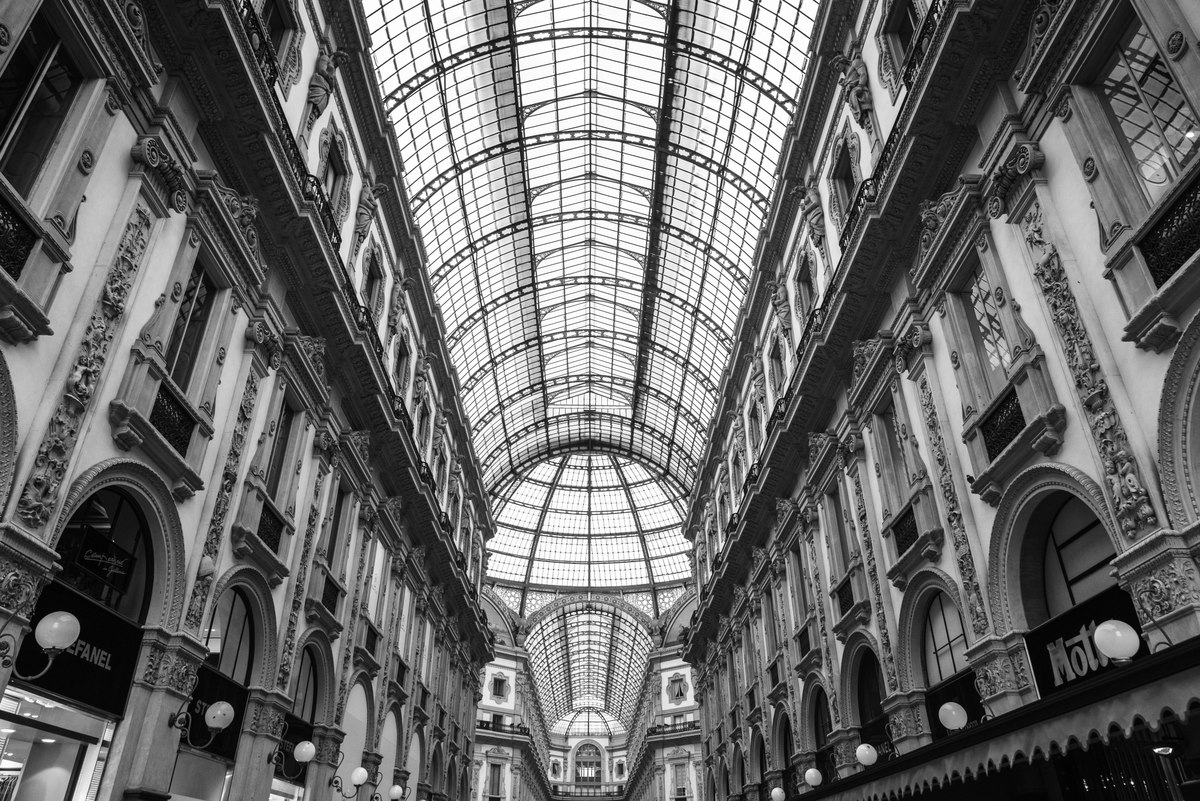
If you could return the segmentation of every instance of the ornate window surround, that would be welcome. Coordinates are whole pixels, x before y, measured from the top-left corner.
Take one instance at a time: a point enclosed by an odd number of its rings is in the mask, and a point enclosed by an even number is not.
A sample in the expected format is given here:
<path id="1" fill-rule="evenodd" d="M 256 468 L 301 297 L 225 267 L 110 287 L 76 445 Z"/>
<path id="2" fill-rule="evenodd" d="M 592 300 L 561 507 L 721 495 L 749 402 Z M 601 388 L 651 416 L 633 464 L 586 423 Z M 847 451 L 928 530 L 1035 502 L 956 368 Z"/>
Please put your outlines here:
<path id="1" fill-rule="evenodd" d="M 1054 86 L 1055 110 L 1092 199 L 1100 232 L 1101 249 L 1106 255 L 1104 276 L 1110 280 L 1128 316 L 1124 337 L 1145 349 L 1160 352 L 1175 343 L 1183 328 L 1178 318 L 1200 295 L 1200 284 L 1196 270 L 1182 267 L 1160 286 L 1156 285 L 1141 245 L 1159 220 L 1169 213 L 1189 186 L 1194 188 L 1200 178 L 1200 153 L 1195 153 L 1174 186 L 1153 203 L 1147 199 L 1142 184 L 1129 160 L 1092 81 L 1103 60 L 1110 56 L 1115 38 L 1136 15 L 1147 29 L 1175 82 L 1194 112 L 1200 114 L 1200 82 L 1195 76 L 1200 68 L 1200 55 L 1181 32 L 1191 30 L 1174 2 L 1154 3 L 1152 9 L 1140 0 L 1114 4 L 1106 15 L 1094 17 L 1073 41 L 1040 43 L 1035 55 L 1043 55 L 1051 46 L 1069 50 L 1068 63 L 1055 78 L 1061 82 Z M 1035 60 L 1026 71 L 1031 81 L 1037 77 L 1033 69 L 1042 65 Z"/>
<path id="2" fill-rule="evenodd" d="M 829 151 L 829 162 L 827 179 L 830 213 L 838 233 L 842 231 L 845 219 L 849 212 L 862 180 L 860 136 L 847 115 L 843 121 L 842 130 L 835 140 Z M 835 174 L 844 152 L 851 174 L 852 186 L 842 186 L 844 179 Z"/>
<path id="3" fill-rule="evenodd" d="M 922 238 L 913 272 L 916 288 L 930 292 L 945 341 L 963 405 L 963 438 L 968 447 L 974 479 L 970 489 L 989 504 L 996 505 L 1007 481 L 1038 454 L 1052 456 L 1061 448 L 1067 416 L 1048 375 L 1045 355 L 1022 316 L 1022 309 L 1010 290 L 1008 272 L 1018 276 L 1026 264 L 1005 265 L 1001 262 L 982 206 L 981 177 L 965 176 L 959 186 L 922 206 Z M 1012 358 L 1004 386 L 991 387 L 967 317 L 972 313 L 961 291 L 977 266 L 989 281 Z M 1015 402 L 1023 423 L 996 454 L 990 453 L 986 440 L 989 423 L 999 414 L 1009 413 Z M 1032 197 L 1032 182 L 1027 182 L 1012 200 L 1017 205 Z M 1032 153 L 1031 162 L 1041 157 L 1034 145 L 1023 145 L 1016 151 Z M 1006 169 L 1007 161 L 997 168 L 998 174 Z"/>

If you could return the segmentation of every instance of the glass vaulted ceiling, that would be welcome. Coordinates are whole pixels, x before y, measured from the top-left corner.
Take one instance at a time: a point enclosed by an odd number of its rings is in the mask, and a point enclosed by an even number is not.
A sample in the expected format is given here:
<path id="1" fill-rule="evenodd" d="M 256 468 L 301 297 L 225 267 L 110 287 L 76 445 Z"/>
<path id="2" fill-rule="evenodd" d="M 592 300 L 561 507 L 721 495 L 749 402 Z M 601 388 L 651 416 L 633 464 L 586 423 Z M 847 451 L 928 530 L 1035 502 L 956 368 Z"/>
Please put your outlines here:
<path id="1" fill-rule="evenodd" d="M 693 484 L 749 281 L 758 236 L 769 210 L 784 134 L 794 114 L 818 0 L 447 0 L 364 0 L 376 67 L 403 161 L 405 182 L 481 465 L 499 525 L 488 577 L 509 593 L 542 583 L 567 590 L 649 587 L 687 579 L 686 544 L 678 528 L 683 497 Z M 539 687 L 558 721 L 579 710 L 605 710 L 628 724 L 628 696 L 613 688 L 606 670 L 635 683 L 650 641 L 634 618 L 590 611 L 558 616 L 530 646 L 541 661 Z M 582 632 L 611 627 L 620 646 L 599 659 Z"/>

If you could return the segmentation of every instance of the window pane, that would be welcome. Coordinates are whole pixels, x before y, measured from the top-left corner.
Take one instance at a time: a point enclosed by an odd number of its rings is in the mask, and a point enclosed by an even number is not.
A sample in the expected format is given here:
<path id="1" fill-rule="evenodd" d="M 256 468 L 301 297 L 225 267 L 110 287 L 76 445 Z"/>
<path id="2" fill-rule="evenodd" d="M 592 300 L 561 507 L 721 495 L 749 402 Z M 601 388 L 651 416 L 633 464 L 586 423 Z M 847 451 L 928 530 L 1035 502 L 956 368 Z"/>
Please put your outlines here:
<path id="1" fill-rule="evenodd" d="M 981 266 L 977 266 L 972 278 L 969 292 L 970 320 L 984 367 L 994 375 L 999 383 L 1006 380 L 1007 370 L 1011 367 L 1012 361 L 1010 349 L 1004 334 L 996 301 L 989 281 Z"/>
<path id="2" fill-rule="evenodd" d="M 203 342 L 212 305 L 213 288 L 201 264 L 196 264 L 193 268 L 179 305 L 178 312 L 168 341 L 166 353 L 166 364 L 172 379 L 185 392 L 195 364 L 199 349 Z"/>

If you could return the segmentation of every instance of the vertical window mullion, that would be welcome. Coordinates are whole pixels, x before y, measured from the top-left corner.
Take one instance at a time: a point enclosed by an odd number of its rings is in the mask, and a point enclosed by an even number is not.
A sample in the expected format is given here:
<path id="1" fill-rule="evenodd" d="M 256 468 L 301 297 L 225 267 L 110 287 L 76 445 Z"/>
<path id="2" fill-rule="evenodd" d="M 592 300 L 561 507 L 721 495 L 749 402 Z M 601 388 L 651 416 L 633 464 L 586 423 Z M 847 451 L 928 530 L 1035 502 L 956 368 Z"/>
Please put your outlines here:
<path id="1" fill-rule="evenodd" d="M 0 141 L 0 154 L 5 154 L 14 139 L 22 121 L 32 105 L 39 89 L 56 57 L 61 46 L 61 40 L 56 40 L 54 44 L 45 52 L 26 89 Z"/>

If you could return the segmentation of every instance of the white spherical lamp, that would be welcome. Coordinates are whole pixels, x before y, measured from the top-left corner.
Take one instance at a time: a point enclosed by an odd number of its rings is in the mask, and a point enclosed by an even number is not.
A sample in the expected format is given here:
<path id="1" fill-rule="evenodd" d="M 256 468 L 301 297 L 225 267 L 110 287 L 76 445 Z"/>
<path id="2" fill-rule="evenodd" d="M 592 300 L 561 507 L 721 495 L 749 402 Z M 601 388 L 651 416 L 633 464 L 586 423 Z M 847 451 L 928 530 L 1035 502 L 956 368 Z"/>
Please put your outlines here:
<path id="1" fill-rule="evenodd" d="M 1140 639 L 1137 632 L 1130 624 L 1120 620 L 1110 619 L 1099 624 L 1096 628 L 1094 634 L 1094 641 L 1097 648 L 1102 654 L 1111 660 L 1119 662 L 1127 662 L 1136 654 L 1140 647 Z"/>
<path id="2" fill-rule="evenodd" d="M 398 784 L 394 784 L 389 788 L 388 797 L 391 801 L 398 801 L 404 797 L 404 788 Z"/>
<path id="3" fill-rule="evenodd" d="M 964 707 L 956 701 L 949 701 L 942 704 L 938 711 L 938 718 L 942 725 L 949 731 L 958 731 L 964 728 L 968 721 L 968 716 Z"/>
<path id="4" fill-rule="evenodd" d="M 773 801 L 785 801 L 786 794 L 782 787 L 776 787 L 771 790 L 770 796 Z"/>
<path id="5" fill-rule="evenodd" d="M 857 761 L 864 767 L 869 767 L 875 764 L 878 759 L 878 753 L 875 747 L 868 743 L 862 743 L 856 749 L 855 753 Z"/>
<path id="6" fill-rule="evenodd" d="M 235 714 L 232 705 L 227 702 L 219 701 L 209 706 L 205 713 L 205 722 L 208 728 L 215 732 L 224 731 L 232 722 Z"/>
<path id="7" fill-rule="evenodd" d="M 823 781 L 823 774 L 816 768 L 810 768 L 805 771 L 804 778 L 805 782 L 810 786 L 815 788 L 821 785 Z"/>
<path id="8" fill-rule="evenodd" d="M 316 751 L 315 745 L 310 741 L 305 740 L 296 744 L 293 750 L 293 756 L 295 761 L 300 764 L 305 764 L 311 761 L 315 757 Z"/>
<path id="9" fill-rule="evenodd" d="M 35 638 L 40 647 L 47 651 L 59 651 L 64 650 L 74 644 L 80 634 L 80 624 L 76 616 L 68 612 L 60 612 L 50 613 L 40 620 L 35 629 Z"/>
<path id="10" fill-rule="evenodd" d="M 365 767 L 360 766 L 352 771 L 350 776 L 351 782 L 355 787 L 360 787 L 367 782 L 369 774 Z"/>

